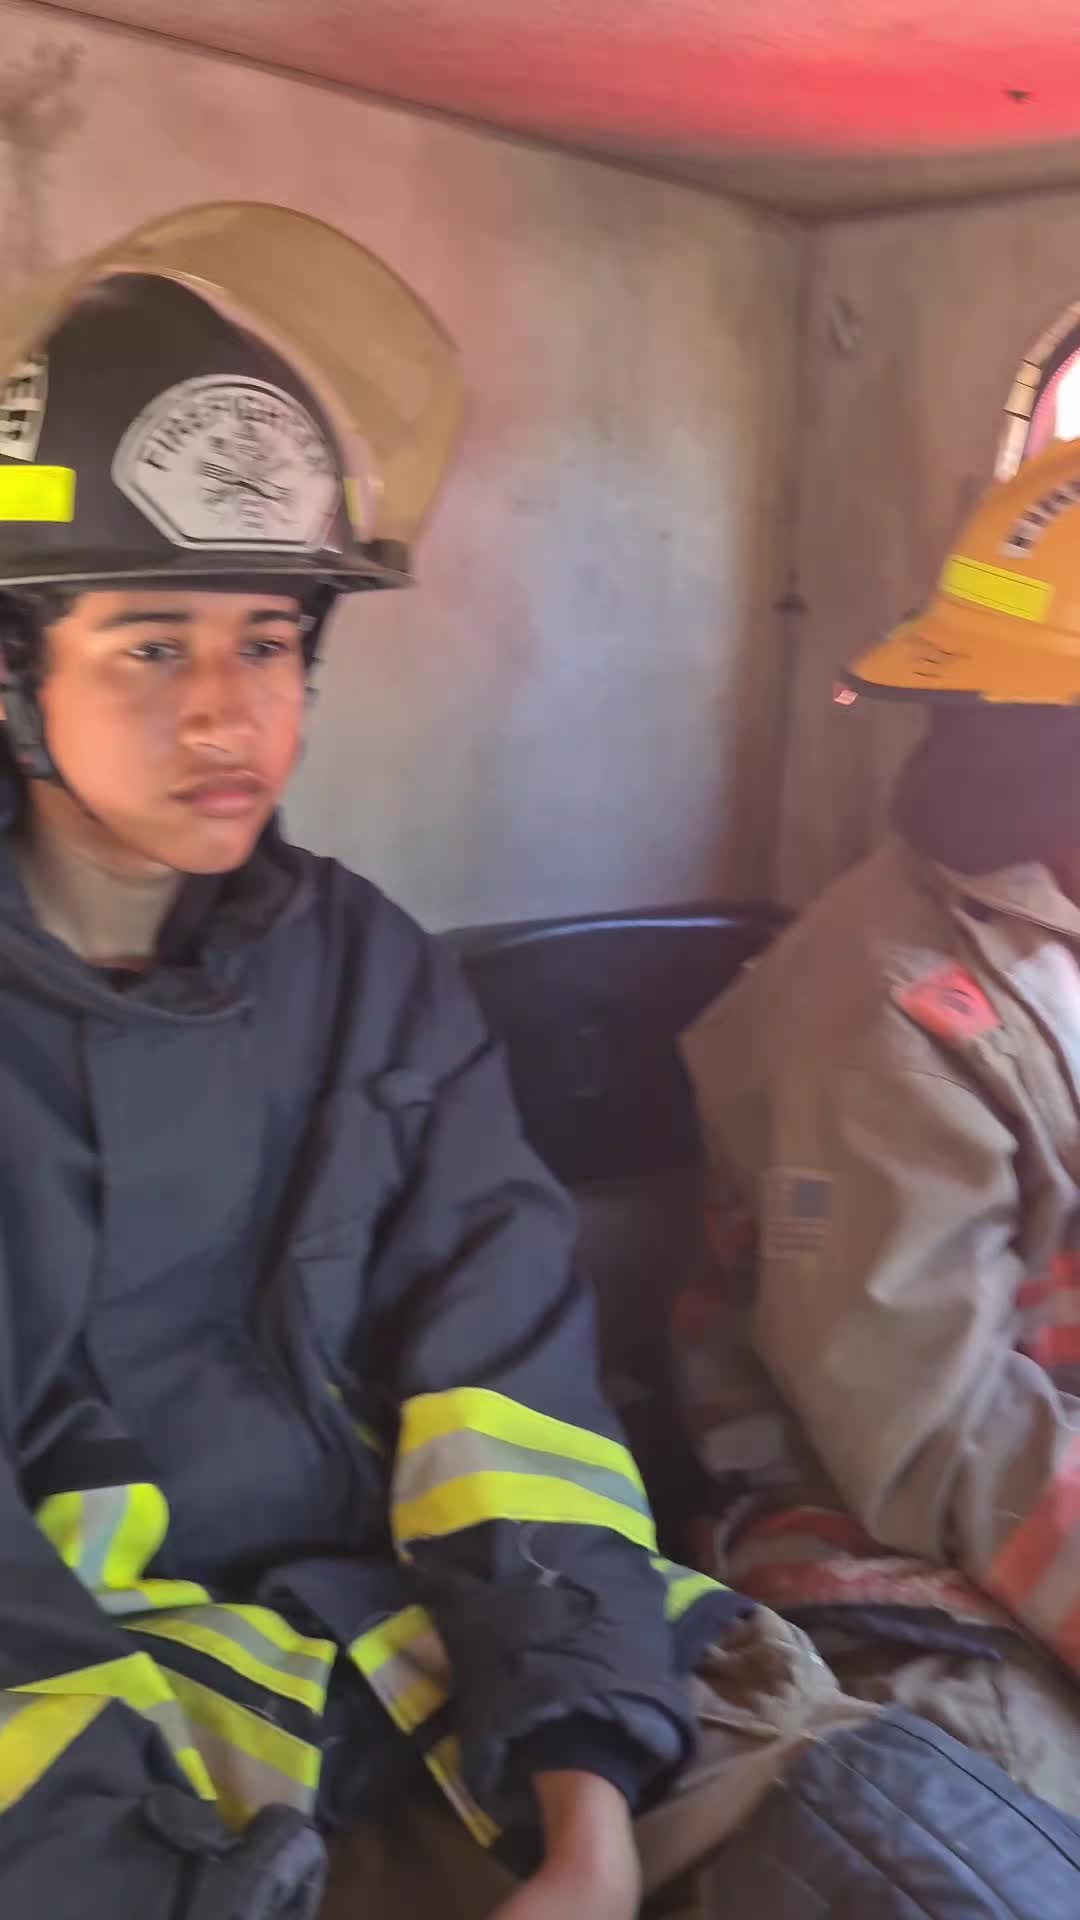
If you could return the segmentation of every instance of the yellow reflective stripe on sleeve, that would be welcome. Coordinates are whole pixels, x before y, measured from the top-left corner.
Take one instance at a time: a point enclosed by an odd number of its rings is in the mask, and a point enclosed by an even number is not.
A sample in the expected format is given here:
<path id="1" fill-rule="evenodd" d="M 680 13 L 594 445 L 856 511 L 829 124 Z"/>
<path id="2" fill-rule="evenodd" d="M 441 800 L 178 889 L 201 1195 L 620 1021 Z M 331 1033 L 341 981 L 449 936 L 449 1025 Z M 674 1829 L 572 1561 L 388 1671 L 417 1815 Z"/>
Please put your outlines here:
<path id="1" fill-rule="evenodd" d="M 143 1716 L 154 1723 L 165 1739 L 174 1758 L 185 1774 L 194 1791 L 202 1798 L 212 1802 L 217 1799 L 215 1784 L 196 1745 L 192 1741 L 191 1730 L 181 1706 L 175 1700 L 170 1704 L 147 1710 Z"/>
<path id="2" fill-rule="evenodd" d="M 619 1442 L 547 1415 L 487 1389 L 462 1388 L 412 1399 L 402 1409 L 402 1428 L 393 1481 L 392 1522 L 396 1539 L 403 1548 L 418 1537 L 447 1534 L 489 1520 L 533 1521 L 600 1526 L 655 1550 L 655 1531 L 640 1473 L 627 1449 Z"/>
<path id="3" fill-rule="evenodd" d="M 535 1522 L 594 1526 L 616 1532 L 642 1548 L 655 1549 L 655 1527 L 650 1515 L 637 1513 L 614 1500 L 575 1486 L 572 1482 L 538 1476 L 499 1472 L 480 1472 L 448 1482 L 410 1502 L 395 1503 L 391 1514 L 396 1538 L 405 1543 L 419 1538 L 445 1536 L 488 1521 Z"/>
<path id="4" fill-rule="evenodd" d="M 169 1511 L 163 1493 L 150 1482 L 50 1495 L 36 1511 L 37 1523 L 67 1566 L 95 1596 L 112 1589 L 124 1589 L 137 1582 L 162 1545 L 168 1529 Z"/>
<path id="5" fill-rule="evenodd" d="M 46 1536 L 65 1565 L 71 1570 L 76 1570 L 82 1553 L 83 1541 L 83 1514 L 82 1495 L 76 1492 L 53 1495 L 45 1500 L 35 1514 L 36 1523 Z"/>
<path id="6" fill-rule="evenodd" d="M 145 1483 L 126 1487 L 123 1513 L 115 1527 L 105 1553 L 101 1586 L 106 1589 L 124 1589 L 139 1578 L 161 1548 L 168 1530 L 169 1510 L 163 1494 L 154 1484 Z"/>
<path id="7" fill-rule="evenodd" d="M 309 1815 L 314 1809 L 322 1765 L 322 1752 L 256 1713 L 169 1669 L 168 1676 L 177 1699 L 186 1714 L 194 1743 L 226 1823 L 239 1830 L 264 1806 L 283 1804 Z"/>
<path id="8" fill-rule="evenodd" d="M 0 1812 L 5 1812 L 35 1786 L 68 1749 L 106 1708 L 108 1701 L 93 1696 L 26 1699 L 14 1712 L 0 1719 Z M 7 1704 L 0 1695 L 0 1709 Z"/>
<path id="9" fill-rule="evenodd" d="M 196 1792 L 208 1799 L 214 1798 L 214 1788 L 198 1753 L 190 1743 L 188 1731 L 169 1682 L 147 1654 L 139 1653 L 116 1660 L 30 1682 L 12 1690 L 12 1694 L 52 1696 L 72 1700 L 91 1699 L 102 1708 L 111 1701 L 120 1702 L 156 1724 Z"/>
<path id="10" fill-rule="evenodd" d="M 403 1405 L 399 1456 L 405 1456 L 420 1446 L 465 1429 L 534 1450 L 621 1474 L 643 1493 L 642 1479 L 630 1453 L 621 1443 L 538 1411 L 490 1389 L 462 1388 L 412 1398 Z"/>
<path id="11" fill-rule="evenodd" d="M 230 1620 L 243 1622 L 287 1655 L 322 1665 L 331 1664 L 338 1650 L 336 1644 L 331 1640 L 305 1636 L 289 1624 L 281 1615 L 270 1609 L 253 1604 L 237 1603 L 215 1609 L 215 1611 L 227 1614 Z"/>
<path id="12" fill-rule="evenodd" d="M 324 1711 L 329 1675 L 337 1651 L 332 1642 L 309 1639 L 296 1633 L 274 1613 L 259 1607 L 210 1605 L 170 1614 L 150 1614 L 129 1624 L 141 1634 L 184 1645 L 215 1660 L 258 1685 L 304 1706 L 318 1716 Z"/>
<path id="13" fill-rule="evenodd" d="M 349 1650 L 350 1656 L 362 1672 L 369 1677 L 385 1659 L 406 1652 L 413 1643 L 425 1635 L 435 1631 L 430 1614 L 421 1605 L 413 1605 L 386 1619 L 354 1641 Z"/>
<path id="14" fill-rule="evenodd" d="M 453 1807 L 476 1841 L 484 1848 L 490 1848 L 500 1836 L 500 1829 L 475 1800 L 463 1781 L 460 1742 L 456 1735 L 449 1735 L 429 1751 L 425 1757 L 429 1769 Z"/>
<path id="15" fill-rule="evenodd" d="M 445 1647 L 426 1610 L 415 1605 L 384 1621 L 354 1641 L 349 1649 L 349 1656 L 368 1681 L 395 1724 L 405 1733 L 413 1733 L 446 1703 L 450 1690 L 450 1669 Z"/>
<path id="16" fill-rule="evenodd" d="M 103 1611 L 116 1618 L 141 1614 L 145 1612 L 210 1604 L 210 1596 L 207 1590 L 191 1582 L 158 1580 L 138 1582 L 116 1591 L 100 1592 L 95 1596 Z M 131 1619 L 125 1619 L 125 1624 L 135 1627 L 136 1622 Z"/>
<path id="17" fill-rule="evenodd" d="M 141 1713 L 173 1700 L 172 1689 L 148 1654 L 139 1652 L 116 1660 L 22 1684 L 11 1691 L 16 1693 L 94 1696 L 121 1701 Z"/>
<path id="18" fill-rule="evenodd" d="M 376 1431 L 365 1422 L 352 1417 L 341 1388 L 332 1382 L 327 1382 L 327 1392 L 332 1399 L 343 1407 L 353 1431 L 365 1447 L 380 1457 L 385 1457 L 387 1450 L 386 1445 Z"/>
<path id="19" fill-rule="evenodd" d="M 397 1726 L 410 1735 L 417 1732 L 449 1700 L 451 1688 L 450 1667 L 446 1649 L 426 1609 L 414 1605 L 383 1621 L 353 1642 L 348 1652 Z M 490 1847 L 499 1836 L 499 1829 L 473 1799 L 462 1777 L 460 1742 L 450 1734 L 424 1749 L 425 1764 L 457 1813 L 481 1846 Z"/>
<path id="20" fill-rule="evenodd" d="M 728 1590 L 719 1582 L 707 1575 L 698 1573 L 659 1557 L 652 1557 L 651 1563 L 655 1571 L 659 1573 L 666 1583 L 665 1611 L 667 1620 L 673 1624 L 682 1618 L 698 1600 L 712 1593 Z"/>

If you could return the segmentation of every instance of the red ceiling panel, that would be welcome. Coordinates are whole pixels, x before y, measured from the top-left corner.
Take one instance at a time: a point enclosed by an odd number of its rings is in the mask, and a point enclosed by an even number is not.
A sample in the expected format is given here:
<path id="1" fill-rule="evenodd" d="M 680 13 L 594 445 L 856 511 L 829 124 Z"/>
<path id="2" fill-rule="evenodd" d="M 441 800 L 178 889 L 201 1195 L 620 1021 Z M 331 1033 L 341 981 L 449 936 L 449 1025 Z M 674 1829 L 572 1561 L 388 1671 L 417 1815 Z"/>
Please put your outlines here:
<path id="1" fill-rule="evenodd" d="M 1043 0 L 1025 10 L 1013 0 L 550 0 L 529 6 L 522 0 L 72 0 L 62 10 L 169 35 L 536 136 L 622 153 L 660 167 L 754 153 L 881 157 L 1005 150 L 1080 140 L 1080 7 L 1077 0 Z"/>

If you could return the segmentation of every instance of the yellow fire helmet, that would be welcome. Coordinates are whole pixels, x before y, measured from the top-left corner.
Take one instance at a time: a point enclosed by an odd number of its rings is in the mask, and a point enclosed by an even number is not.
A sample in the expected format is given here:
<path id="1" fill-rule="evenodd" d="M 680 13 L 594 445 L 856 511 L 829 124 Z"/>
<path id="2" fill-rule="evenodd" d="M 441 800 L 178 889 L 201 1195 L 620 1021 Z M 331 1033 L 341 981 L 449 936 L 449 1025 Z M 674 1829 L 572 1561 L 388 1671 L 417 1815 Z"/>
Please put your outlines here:
<path id="1" fill-rule="evenodd" d="M 1080 703 L 1080 440 L 1055 445 L 1049 452 L 1022 466 L 1013 478 L 992 488 L 979 502 L 945 566 L 929 606 L 858 658 L 844 676 L 836 698 L 846 704 L 854 694 L 935 701 L 976 700 L 999 705 L 1064 706 Z"/>

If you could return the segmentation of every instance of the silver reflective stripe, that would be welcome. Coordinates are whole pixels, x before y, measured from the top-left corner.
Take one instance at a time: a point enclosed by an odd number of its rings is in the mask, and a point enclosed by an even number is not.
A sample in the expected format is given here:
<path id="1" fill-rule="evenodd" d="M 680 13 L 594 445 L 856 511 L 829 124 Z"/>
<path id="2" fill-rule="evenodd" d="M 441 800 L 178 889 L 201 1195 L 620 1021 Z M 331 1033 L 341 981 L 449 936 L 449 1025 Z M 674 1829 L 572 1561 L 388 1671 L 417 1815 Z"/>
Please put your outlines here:
<path id="1" fill-rule="evenodd" d="M 422 1643 L 390 1657 L 368 1675 L 370 1686 L 389 1711 L 400 1710 L 407 1704 L 409 1694 L 422 1682 L 432 1689 L 430 1701 L 425 1701 L 425 1710 L 417 1712 L 414 1703 L 410 1703 L 409 1719 L 411 1725 L 420 1724 L 443 1705 L 449 1696 L 451 1678 L 448 1658 L 441 1642 L 433 1635 Z"/>
<path id="2" fill-rule="evenodd" d="M 151 1722 L 158 1728 L 173 1754 L 178 1756 L 197 1744 L 186 1714 L 175 1700 L 139 1708 L 140 1717 Z"/>
<path id="3" fill-rule="evenodd" d="M 487 1472 L 518 1474 L 567 1481 L 648 1517 L 650 1509 L 644 1492 L 621 1473 L 463 1428 L 429 1441 L 399 1457 L 394 1476 L 393 1496 L 396 1505 L 407 1505 L 451 1481 L 474 1474 Z"/>
<path id="4" fill-rule="evenodd" d="M 241 1805 L 249 1813 L 276 1804 L 290 1806 L 305 1814 L 313 1810 L 317 1791 L 294 1780 L 273 1765 L 254 1758 L 199 1722 L 193 1722 L 191 1729 L 191 1743 L 199 1752 L 216 1787 Z"/>
<path id="5" fill-rule="evenodd" d="M 93 1593 L 105 1586 L 105 1563 L 126 1515 L 129 1497 L 127 1486 L 87 1490 L 81 1494 L 83 1517 L 82 1547 L 75 1570 L 82 1583 Z"/>
<path id="6" fill-rule="evenodd" d="M 211 1605 L 172 1610 L 169 1614 L 150 1614 L 137 1625 L 136 1631 L 152 1635 L 160 1630 L 165 1638 L 170 1621 L 211 1632 L 241 1648 L 259 1662 L 279 1673 L 320 1688 L 324 1687 L 332 1660 L 286 1651 L 251 1622 L 230 1608 Z"/>
<path id="7" fill-rule="evenodd" d="M 191 1732 L 186 1715 L 175 1701 L 164 1701 L 157 1704 L 137 1708 L 140 1718 L 151 1721 L 158 1727 L 171 1751 L 178 1755 L 193 1744 Z M 30 1693 L 22 1694 L 0 1693 L 0 1731 L 4 1730 L 19 1714 L 44 1701 L 67 1697 L 74 1699 L 79 1697 L 76 1693 L 68 1696 L 51 1692 L 47 1694 Z M 122 1700 L 121 1694 L 113 1697 Z"/>
<path id="8" fill-rule="evenodd" d="M 0 1696 L 0 1732 L 31 1705 L 38 1696 L 30 1695 L 15 1695 L 4 1691 Z"/>
<path id="9" fill-rule="evenodd" d="M 153 1611 L 152 1605 L 142 1593 L 137 1590 L 107 1590 L 94 1595 L 101 1609 L 112 1617 L 121 1618 L 146 1613 Z"/>

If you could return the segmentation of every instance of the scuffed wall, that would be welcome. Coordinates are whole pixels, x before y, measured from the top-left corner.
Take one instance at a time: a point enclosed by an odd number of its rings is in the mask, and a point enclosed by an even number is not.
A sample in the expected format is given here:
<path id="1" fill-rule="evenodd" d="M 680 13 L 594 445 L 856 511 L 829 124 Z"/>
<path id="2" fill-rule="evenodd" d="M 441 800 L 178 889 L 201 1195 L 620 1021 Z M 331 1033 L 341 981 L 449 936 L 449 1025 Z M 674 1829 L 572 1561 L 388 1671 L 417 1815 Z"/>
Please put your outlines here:
<path id="1" fill-rule="evenodd" d="M 950 542 L 973 501 L 992 477 L 1007 395 L 1023 353 L 1063 309 L 1080 299 L 1080 193 L 1029 196 L 993 205 L 853 221 L 818 230 L 807 333 L 796 573 L 806 611 L 792 619 L 789 730 L 779 868 L 781 896 L 799 905 L 868 847 L 885 825 L 887 797 L 896 767 L 922 722 L 910 709 L 863 700 L 848 711 L 830 704 L 835 665 L 923 602 Z"/>
<path id="2" fill-rule="evenodd" d="M 339 617 L 290 822 L 298 836 L 368 872 L 432 925 L 767 891 L 777 804 L 777 599 L 790 513 L 802 237 L 791 228 L 703 195 L 555 153 L 528 149 L 215 58 L 103 29 L 48 30 L 44 41 L 67 106 L 37 145 L 4 114 L 4 70 L 27 69 L 47 16 L 1 7 L 0 132 L 8 274 L 78 252 L 151 213 L 207 197 L 280 200 L 337 223 L 381 252 L 434 306 L 461 344 L 472 408 L 458 469 L 422 552 L 422 583 L 414 594 L 364 598 Z"/>

